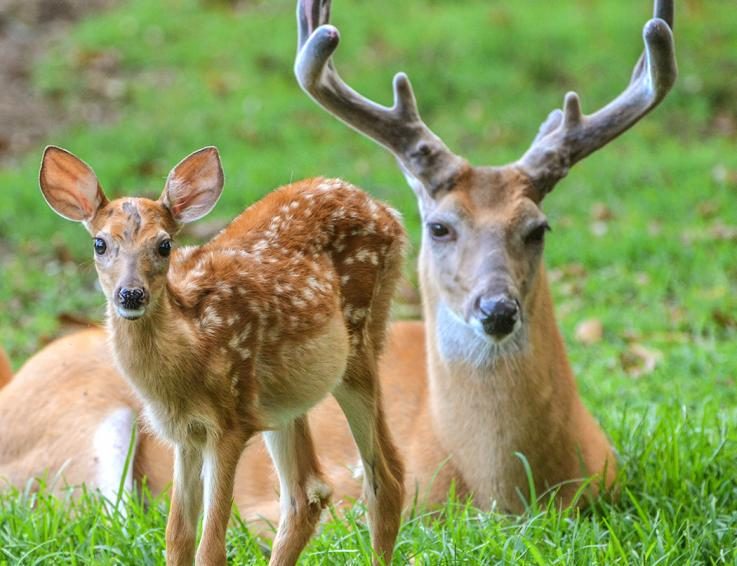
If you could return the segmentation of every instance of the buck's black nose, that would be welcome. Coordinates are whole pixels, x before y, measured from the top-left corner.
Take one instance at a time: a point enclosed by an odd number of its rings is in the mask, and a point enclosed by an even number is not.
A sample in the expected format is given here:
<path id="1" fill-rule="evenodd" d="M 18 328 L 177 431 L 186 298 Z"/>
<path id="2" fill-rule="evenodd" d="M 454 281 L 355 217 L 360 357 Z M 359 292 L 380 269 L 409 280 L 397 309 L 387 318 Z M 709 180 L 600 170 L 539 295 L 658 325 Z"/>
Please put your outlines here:
<path id="1" fill-rule="evenodd" d="M 141 288 L 127 288 L 123 287 L 118 292 L 118 296 L 120 304 L 123 308 L 134 310 L 139 308 L 143 305 L 146 298 L 146 292 Z"/>
<path id="2" fill-rule="evenodd" d="M 478 305 L 479 318 L 486 333 L 496 339 L 500 339 L 510 334 L 514 329 L 520 317 L 520 312 L 519 303 L 515 300 L 505 295 L 499 295 L 491 297 L 480 297 Z"/>

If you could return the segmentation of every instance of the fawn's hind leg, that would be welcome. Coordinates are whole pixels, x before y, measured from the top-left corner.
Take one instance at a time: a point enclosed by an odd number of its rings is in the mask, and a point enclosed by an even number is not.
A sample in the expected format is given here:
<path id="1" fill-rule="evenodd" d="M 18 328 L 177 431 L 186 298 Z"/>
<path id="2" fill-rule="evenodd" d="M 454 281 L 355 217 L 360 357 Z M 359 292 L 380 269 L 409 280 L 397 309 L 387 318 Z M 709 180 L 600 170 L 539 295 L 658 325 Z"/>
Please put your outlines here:
<path id="1" fill-rule="evenodd" d="M 367 505 L 372 544 L 378 558 L 390 563 L 400 524 L 404 493 L 404 470 L 396 448 L 389 435 L 380 401 L 380 391 L 375 356 L 360 354 L 351 360 L 344 380 L 333 393 L 346 416 L 361 456 L 364 470 L 364 495 Z"/>
<path id="2" fill-rule="evenodd" d="M 278 473 L 280 486 L 280 517 L 278 530 L 273 545 L 270 565 L 294 565 L 300 553 L 309 540 L 332 491 L 323 480 L 306 417 L 302 416 L 280 429 L 263 433 L 264 440 Z"/>

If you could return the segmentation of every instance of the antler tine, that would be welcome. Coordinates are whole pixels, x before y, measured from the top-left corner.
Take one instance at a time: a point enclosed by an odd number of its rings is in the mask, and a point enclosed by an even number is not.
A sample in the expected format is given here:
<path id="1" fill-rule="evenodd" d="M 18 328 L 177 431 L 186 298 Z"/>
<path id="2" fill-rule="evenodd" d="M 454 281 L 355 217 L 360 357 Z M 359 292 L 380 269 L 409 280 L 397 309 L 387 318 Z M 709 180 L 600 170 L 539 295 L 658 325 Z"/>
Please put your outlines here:
<path id="1" fill-rule="evenodd" d="M 330 20 L 331 0 L 299 0 L 297 6 L 298 34 L 298 54 L 313 31 L 323 24 L 327 24 Z"/>
<path id="2" fill-rule="evenodd" d="M 645 50 L 635 68 L 629 85 L 620 95 L 607 105 L 591 115 L 581 113 L 579 96 L 573 92 L 566 93 L 563 110 L 554 110 L 542 125 L 532 145 L 519 162 L 520 166 L 530 177 L 543 196 L 552 189 L 556 182 L 566 175 L 571 166 L 626 131 L 660 102 L 666 95 L 674 84 L 677 74 L 674 43 L 671 29 L 674 11 L 673 0 L 655 0 L 654 17 L 646 23 L 643 30 Z"/>
<path id="3" fill-rule="evenodd" d="M 295 63 L 295 74 L 302 89 L 324 108 L 351 127 L 389 149 L 397 158 L 406 174 L 419 182 L 432 194 L 451 185 L 467 162 L 449 151 L 445 144 L 421 121 L 412 87 L 405 73 L 398 73 L 393 80 L 394 102 L 392 108 L 379 105 L 357 93 L 342 80 L 335 69 L 331 58 L 340 41 L 340 35 L 336 27 L 329 25 L 330 0 L 299 0 L 297 4 L 298 39 L 298 51 Z"/>

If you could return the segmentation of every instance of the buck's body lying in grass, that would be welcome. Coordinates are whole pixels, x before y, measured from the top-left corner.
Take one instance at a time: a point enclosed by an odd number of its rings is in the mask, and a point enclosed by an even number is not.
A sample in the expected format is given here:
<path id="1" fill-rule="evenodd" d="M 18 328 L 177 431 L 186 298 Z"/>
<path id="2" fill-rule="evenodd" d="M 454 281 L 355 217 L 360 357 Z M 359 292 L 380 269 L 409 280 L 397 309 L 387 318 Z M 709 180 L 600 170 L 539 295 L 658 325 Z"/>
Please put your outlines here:
<path id="1" fill-rule="evenodd" d="M 49 205 L 63 217 L 83 223 L 93 237 L 96 269 L 108 303 L 107 319 L 113 354 L 122 372 L 141 399 L 146 419 L 158 436 L 174 446 L 174 483 L 167 532 L 167 563 L 192 563 L 198 516 L 204 506 L 203 532 L 196 559 L 199 564 L 225 564 L 225 538 L 238 462 L 247 442 L 261 430 L 279 475 L 281 518 L 271 558 L 273 564 L 293 564 L 308 540 L 330 494 L 317 461 L 305 413 L 331 392 L 344 410 L 362 457 L 373 544 L 378 556 L 390 560 L 399 525 L 403 494 L 402 469 L 384 422 L 377 371 L 377 357 L 382 346 L 391 296 L 401 269 L 404 232 L 392 211 L 357 189 L 340 180 L 312 179 L 280 188 L 247 209 L 211 241 L 201 246 L 172 250 L 172 240 L 183 223 L 199 219 L 213 209 L 222 189 L 223 177 L 216 149 L 206 148 L 189 156 L 171 171 L 160 199 L 126 198 L 107 201 L 91 168 L 64 150 L 49 147 L 44 154 L 40 176 L 41 189 Z"/>

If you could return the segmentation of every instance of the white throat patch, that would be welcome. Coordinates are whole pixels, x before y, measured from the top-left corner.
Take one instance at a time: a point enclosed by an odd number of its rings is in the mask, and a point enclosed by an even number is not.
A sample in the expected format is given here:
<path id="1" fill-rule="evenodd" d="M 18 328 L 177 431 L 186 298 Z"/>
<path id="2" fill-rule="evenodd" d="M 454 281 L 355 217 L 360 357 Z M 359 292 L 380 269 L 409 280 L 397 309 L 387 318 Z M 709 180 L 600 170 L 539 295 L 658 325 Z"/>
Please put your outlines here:
<path id="1" fill-rule="evenodd" d="M 518 326 L 510 337 L 499 343 L 485 335 L 480 324 L 475 329 L 471 324 L 467 323 L 450 310 L 444 304 L 440 303 L 437 309 L 436 334 L 439 350 L 443 358 L 451 362 L 463 362 L 473 367 L 487 368 L 504 359 L 510 358 L 522 351 L 525 343 L 524 330 Z"/>

